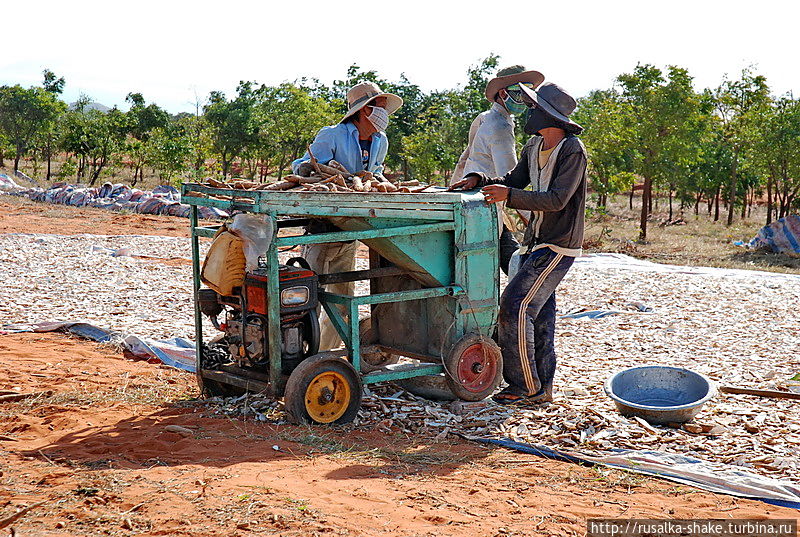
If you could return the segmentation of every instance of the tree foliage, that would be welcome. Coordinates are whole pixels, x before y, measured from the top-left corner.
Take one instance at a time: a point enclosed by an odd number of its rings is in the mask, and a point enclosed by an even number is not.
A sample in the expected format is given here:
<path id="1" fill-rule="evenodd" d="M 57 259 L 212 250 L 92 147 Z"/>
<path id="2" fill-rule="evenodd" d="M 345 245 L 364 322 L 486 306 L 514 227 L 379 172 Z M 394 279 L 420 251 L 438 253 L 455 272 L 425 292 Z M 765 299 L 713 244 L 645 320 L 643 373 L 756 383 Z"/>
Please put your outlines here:
<path id="1" fill-rule="evenodd" d="M 397 81 L 385 78 L 377 71 L 352 64 L 341 78 L 327 84 L 311 77 L 270 86 L 243 80 L 230 98 L 219 90 L 196 100 L 195 112 L 172 115 L 134 90 L 125 97 L 130 109 L 104 112 L 92 109 L 89 98 L 83 95 L 69 109 L 61 99 L 66 80 L 45 68 L 41 87 L 0 86 L 0 165 L 13 156 L 15 170 L 23 158 L 30 160 L 35 170 L 46 160 L 48 180 L 52 158 L 61 152 L 59 176 L 94 183 L 124 166 L 131 168 L 134 184 L 144 178 L 145 170 L 167 182 L 188 178 L 198 180 L 210 174 L 264 179 L 285 174 L 292 160 L 302 154 L 321 127 L 336 124 L 347 110 L 346 91 L 359 82 L 370 81 L 403 98 L 405 104 L 391 116 L 387 134 L 390 141 L 386 162 L 387 171 L 442 184 L 449 176 L 465 146 L 473 119 L 492 105 L 484 96 L 484 88 L 501 63 L 494 53 L 467 68 L 462 83 L 450 89 L 426 91 L 402 74 Z M 744 217 L 756 200 L 767 197 L 767 222 L 790 213 L 800 205 L 800 103 L 791 95 L 772 97 L 765 77 L 748 68 L 736 79 L 725 78 L 715 89 L 696 90 L 689 72 L 680 67 L 641 64 L 617 77 L 611 88 L 595 90 L 580 98 L 573 118 L 585 128 L 581 137 L 588 150 L 590 186 L 599 208 L 605 206 L 610 195 L 629 191 L 632 207 L 635 191 L 643 190 L 639 235 L 646 240 L 648 222 L 662 197 L 669 199 L 669 219 L 673 219 L 673 201 L 682 209 L 691 206 L 699 216 L 701 208 L 716 220 L 733 221 L 738 207 Z M 517 141 L 524 144 L 523 117 L 518 117 Z"/>

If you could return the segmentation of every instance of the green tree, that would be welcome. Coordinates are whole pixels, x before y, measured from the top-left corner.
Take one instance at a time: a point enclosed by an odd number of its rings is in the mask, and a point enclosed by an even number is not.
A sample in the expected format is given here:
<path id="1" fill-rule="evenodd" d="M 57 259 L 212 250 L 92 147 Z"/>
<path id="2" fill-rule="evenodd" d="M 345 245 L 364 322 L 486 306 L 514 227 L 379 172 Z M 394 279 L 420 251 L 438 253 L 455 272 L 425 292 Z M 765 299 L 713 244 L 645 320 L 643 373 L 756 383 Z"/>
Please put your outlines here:
<path id="1" fill-rule="evenodd" d="M 762 117 L 760 124 L 756 126 L 756 141 L 752 148 L 752 160 L 763 175 L 767 177 L 766 187 L 768 202 L 766 224 L 771 223 L 774 214 L 778 219 L 787 215 L 800 194 L 800 101 L 793 99 L 789 94 L 776 100 L 774 106 L 770 107 Z"/>
<path id="2" fill-rule="evenodd" d="M 148 158 L 148 150 L 147 143 L 154 129 L 160 129 L 164 132 L 170 132 L 167 128 L 170 123 L 170 117 L 167 112 L 154 103 L 147 105 L 142 94 L 131 92 L 126 97 L 126 101 L 132 104 L 129 110 L 126 114 L 127 118 L 129 138 L 125 142 L 125 150 L 130 160 L 130 165 L 133 169 L 132 185 L 143 179 L 144 165 Z"/>
<path id="3" fill-rule="evenodd" d="M 699 157 L 699 145 L 696 139 L 698 124 L 701 120 L 702 110 L 700 99 L 692 87 L 692 79 L 686 70 L 670 65 L 665 76 L 661 70 L 651 65 L 638 65 L 632 73 L 620 75 L 617 80 L 621 87 L 620 99 L 631 111 L 630 117 L 633 137 L 630 143 L 637 150 L 632 156 L 632 171 L 644 179 L 639 239 L 645 241 L 647 236 L 647 222 L 651 211 L 654 182 L 659 182 L 672 187 L 670 181 L 676 174 L 685 172 Z"/>
<path id="4" fill-rule="evenodd" d="M 436 182 L 437 176 L 445 176 L 445 184 L 449 174 L 454 167 L 461 152 L 460 135 L 452 118 L 448 103 L 450 95 L 442 94 L 439 102 L 428 106 L 418 119 L 414 132 L 402 139 L 402 157 L 407 161 L 413 176 L 429 182 Z"/>
<path id="5" fill-rule="evenodd" d="M 89 184 L 94 185 L 105 167 L 109 165 L 112 161 L 124 147 L 126 136 L 130 128 L 126 114 L 122 112 L 115 107 L 105 113 L 95 110 L 90 110 L 86 113 L 88 121 L 85 140 L 90 169 L 89 174 Z"/>
<path id="6" fill-rule="evenodd" d="M 237 97 L 229 101 L 222 92 L 216 91 L 211 92 L 208 102 L 204 108 L 205 119 L 208 126 L 211 141 L 214 154 L 220 158 L 223 177 L 227 177 L 230 172 L 232 162 L 242 156 L 246 149 L 256 144 L 258 140 L 258 127 L 254 115 L 255 96 L 252 82 L 241 82 L 237 89 Z"/>
<path id="7" fill-rule="evenodd" d="M 33 87 L 26 89 L 18 85 L 0 87 L 0 130 L 14 147 L 14 172 L 18 171 L 20 159 L 27 153 L 36 137 L 47 130 L 66 106 L 51 93 L 41 88 Z"/>
<path id="8" fill-rule="evenodd" d="M 259 126 L 257 143 L 253 144 L 255 159 L 262 163 L 262 179 L 269 167 L 274 166 L 277 170 L 278 177 L 281 177 L 291 162 L 303 154 L 319 130 L 324 126 L 336 123 L 339 115 L 332 105 L 320 97 L 315 97 L 306 90 L 291 83 L 284 83 L 278 86 L 263 86 L 257 91 L 256 120 Z"/>
<path id="9" fill-rule="evenodd" d="M 631 145 L 635 137 L 633 111 L 630 103 L 623 102 L 615 89 L 594 91 L 578 101 L 578 106 L 574 114 L 574 120 L 585 128 L 581 138 L 586 146 L 589 157 L 588 169 L 591 186 L 598 196 L 597 203 L 598 208 L 606 208 L 608 195 L 618 193 L 633 187 L 634 176 L 631 171 L 635 150 Z"/>
<path id="10" fill-rule="evenodd" d="M 713 95 L 716 112 L 722 123 L 723 141 L 730 149 L 732 156 L 732 163 L 728 185 L 727 199 L 728 207 L 727 225 L 732 225 L 737 197 L 738 173 L 746 146 L 754 142 L 756 128 L 770 103 L 769 89 L 765 76 L 755 75 L 750 68 L 743 70 L 740 80 L 725 80 L 713 91 Z"/>
<path id="11" fill-rule="evenodd" d="M 43 89 L 55 95 L 62 95 L 65 84 L 65 79 L 62 77 L 58 77 L 49 69 L 44 69 L 42 73 L 43 75 Z"/>
<path id="12" fill-rule="evenodd" d="M 175 176 L 186 170 L 188 158 L 191 154 L 191 143 L 185 130 L 179 124 L 171 124 L 166 127 L 157 127 L 150 131 L 150 135 L 146 144 L 147 163 L 159 172 L 159 176 L 162 181 L 171 182 Z"/>

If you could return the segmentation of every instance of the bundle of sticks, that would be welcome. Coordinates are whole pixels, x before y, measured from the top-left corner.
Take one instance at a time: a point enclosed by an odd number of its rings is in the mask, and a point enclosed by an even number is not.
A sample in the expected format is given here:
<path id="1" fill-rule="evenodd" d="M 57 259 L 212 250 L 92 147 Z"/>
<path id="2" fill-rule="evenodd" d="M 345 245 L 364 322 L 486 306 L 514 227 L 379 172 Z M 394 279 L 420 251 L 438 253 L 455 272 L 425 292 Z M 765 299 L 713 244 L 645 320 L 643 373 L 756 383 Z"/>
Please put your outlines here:
<path id="1" fill-rule="evenodd" d="M 367 171 L 361 171 L 354 174 L 349 173 L 343 165 L 334 160 L 324 164 L 319 163 L 310 152 L 311 157 L 310 161 L 313 171 L 310 176 L 288 175 L 277 181 L 269 183 L 258 183 L 250 181 L 238 180 L 228 183 L 208 178 L 208 185 L 219 188 L 229 188 L 249 190 L 338 192 L 373 192 L 396 193 L 416 193 L 426 191 L 432 185 L 422 184 L 417 180 L 393 182 L 381 176 L 377 176 Z"/>

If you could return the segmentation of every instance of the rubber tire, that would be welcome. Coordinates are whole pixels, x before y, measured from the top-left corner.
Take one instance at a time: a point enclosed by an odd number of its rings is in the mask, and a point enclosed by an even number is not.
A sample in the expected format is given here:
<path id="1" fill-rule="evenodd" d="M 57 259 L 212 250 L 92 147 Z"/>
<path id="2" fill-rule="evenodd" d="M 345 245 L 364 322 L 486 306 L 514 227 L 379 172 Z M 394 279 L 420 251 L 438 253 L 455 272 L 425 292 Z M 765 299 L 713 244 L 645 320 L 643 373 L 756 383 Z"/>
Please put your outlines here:
<path id="1" fill-rule="evenodd" d="M 499 386 L 502 381 L 503 363 L 501 350 L 495 341 L 490 338 L 474 334 L 465 334 L 462 338 L 458 340 L 443 359 L 446 370 L 447 383 L 451 391 L 460 399 L 473 402 L 483 400 L 494 392 Z M 455 379 L 451 377 L 451 373 L 455 374 L 458 366 L 458 361 L 463 352 L 476 343 L 481 343 L 487 346 L 495 356 L 496 362 L 496 374 L 487 387 L 479 392 L 475 392 L 468 390 Z"/>
<path id="2" fill-rule="evenodd" d="M 339 425 L 352 422 L 357 415 L 361 404 L 363 386 L 360 376 L 349 362 L 338 356 L 327 353 L 320 353 L 301 362 L 294 370 L 287 381 L 284 393 L 284 405 L 290 422 L 297 424 Z M 324 424 L 314 421 L 308 413 L 305 406 L 305 395 L 308 388 L 313 379 L 320 374 L 329 371 L 340 373 L 348 382 L 351 396 L 344 414 L 338 419 L 330 423 Z"/>

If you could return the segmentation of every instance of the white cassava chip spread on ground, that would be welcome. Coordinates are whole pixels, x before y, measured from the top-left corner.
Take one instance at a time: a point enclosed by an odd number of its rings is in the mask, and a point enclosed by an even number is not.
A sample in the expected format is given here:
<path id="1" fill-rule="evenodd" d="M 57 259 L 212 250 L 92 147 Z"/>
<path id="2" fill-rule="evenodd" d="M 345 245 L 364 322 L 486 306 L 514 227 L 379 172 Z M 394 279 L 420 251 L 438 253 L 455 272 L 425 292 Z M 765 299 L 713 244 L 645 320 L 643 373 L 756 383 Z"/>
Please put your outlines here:
<path id="1" fill-rule="evenodd" d="M 442 439 L 452 432 L 504 437 L 585 452 L 617 448 L 648 449 L 680 453 L 741 466 L 764 474 L 800 479 L 800 402 L 718 394 L 693 421 L 713 435 L 663 427 L 654 427 L 621 417 L 603 391 L 603 384 L 611 373 L 633 365 L 654 364 L 686 367 L 701 372 L 720 384 L 800 391 L 800 382 L 788 380 L 800 372 L 800 276 L 721 270 L 699 271 L 663 270 L 646 263 L 626 268 L 588 259 L 575 264 L 557 291 L 559 313 L 604 309 L 623 312 L 598 319 L 559 319 L 557 326 L 558 368 L 556 402 L 540 407 L 506 408 L 490 403 L 440 403 L 423 400 L 391 386 L 372 388 L 367 394 L 356 427 L 398 428 Z M 81 320 L 135 335 L 157 338 L 193 336 L 191 265 L 178 258 L 190 258 L 190 242 L 186 238 L 119 236 L 0 235 L 0 323 Z M 264 419 L 281 419 L 279 407 L 253 396 L 219 402 L 219 410 Z M 126 255 L 112 256 L 112 251 L 159 258 L 170 262 Z M 365 268 L 362 255 L 356 268 Z"/>

